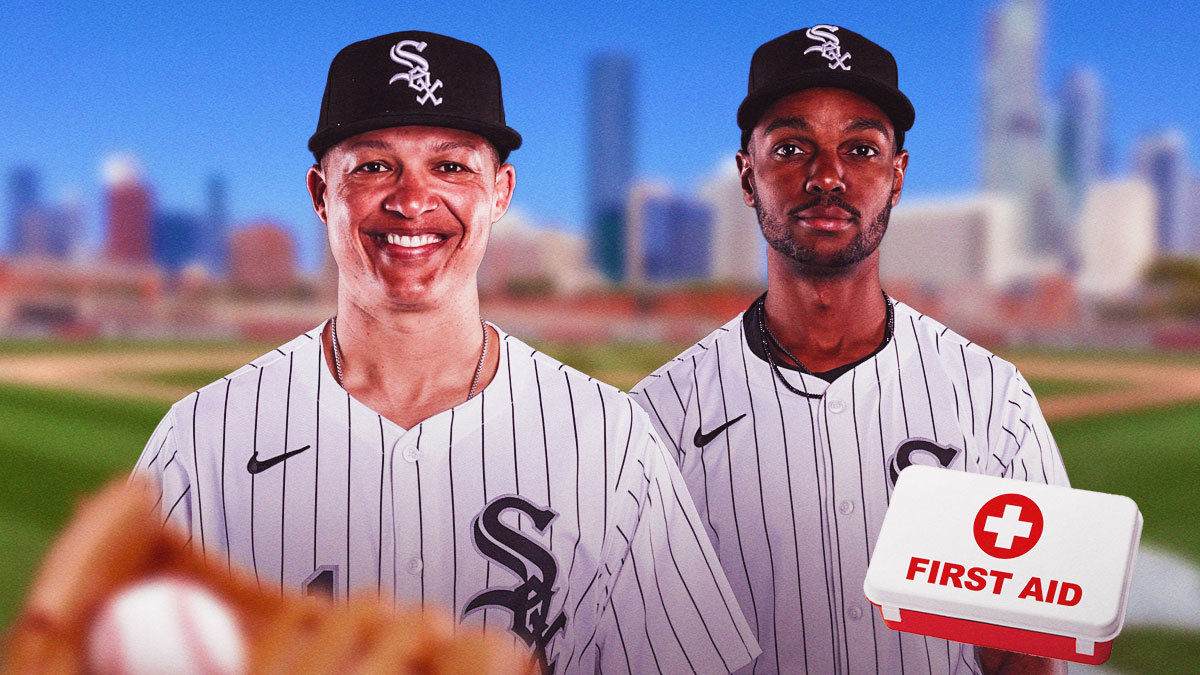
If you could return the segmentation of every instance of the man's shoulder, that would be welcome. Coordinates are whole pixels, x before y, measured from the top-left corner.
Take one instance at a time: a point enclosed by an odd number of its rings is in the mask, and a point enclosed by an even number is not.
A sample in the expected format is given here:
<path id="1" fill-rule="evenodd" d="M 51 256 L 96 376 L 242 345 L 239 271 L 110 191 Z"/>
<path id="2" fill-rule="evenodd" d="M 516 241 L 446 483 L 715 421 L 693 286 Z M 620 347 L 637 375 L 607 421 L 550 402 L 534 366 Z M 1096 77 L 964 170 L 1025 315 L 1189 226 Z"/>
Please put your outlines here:
<path id="1" fill-rule="evenodd" d="M 277 362 L 308 350 L 316 351 L 320 344 L 320 333 L 324 325 L 322 324 L 259 356 L 227 374 L 203 386 L 178 401 L 172 406 L 172 410 L 179 408 L 193 408 L 198 398 L 216 389 L 226 389 L 235 383 L 250 377 L 255 377 L 258 372 Z"/>
<path id="2" fill-rule="evenodd" d="M 630 392 L 634 397 L 644 392 L 652 394 L 661 389 L 678 389 L 686 386 L 692 378 L 692 373 L 716 354 L 715 347 L 719 342 L 732 340 L 740 345 L 742 327 L 743 313 L 739 313 L 725 324 L 714 330 L 642 379 Z"/>

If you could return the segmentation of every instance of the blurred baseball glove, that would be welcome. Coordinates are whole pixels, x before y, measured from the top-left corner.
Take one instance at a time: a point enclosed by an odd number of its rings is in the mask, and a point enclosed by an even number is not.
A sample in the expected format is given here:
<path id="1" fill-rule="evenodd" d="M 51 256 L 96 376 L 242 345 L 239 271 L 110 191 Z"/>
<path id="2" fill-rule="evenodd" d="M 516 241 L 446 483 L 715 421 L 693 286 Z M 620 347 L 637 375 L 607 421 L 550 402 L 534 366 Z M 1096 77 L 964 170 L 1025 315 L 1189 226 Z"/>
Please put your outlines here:
<path id="1" fill-rule="evenodd" d="M 263 593 L 252 580 L 203 560 L 174 528 L 162 526 L 144 486 L 117 481 L 82 502 L 71 522 L 50 550 L 31 587 L 24 608 L 5 638 L 3 673 L 86 673 L 86 646 L 92 621 L 109 598 L 130 584 L 158 575 L 171 575 L 198 582 L 227 603 L 237 615 L 245 633 L 251 673 L 478 673 L 494 675 L 529 675 L 539 672 L 531 653 L 498 636 L 455 628 L 448 616 L 397 611 L 374 598 L 358 598 L 339 606 L 326 599 Z"/>

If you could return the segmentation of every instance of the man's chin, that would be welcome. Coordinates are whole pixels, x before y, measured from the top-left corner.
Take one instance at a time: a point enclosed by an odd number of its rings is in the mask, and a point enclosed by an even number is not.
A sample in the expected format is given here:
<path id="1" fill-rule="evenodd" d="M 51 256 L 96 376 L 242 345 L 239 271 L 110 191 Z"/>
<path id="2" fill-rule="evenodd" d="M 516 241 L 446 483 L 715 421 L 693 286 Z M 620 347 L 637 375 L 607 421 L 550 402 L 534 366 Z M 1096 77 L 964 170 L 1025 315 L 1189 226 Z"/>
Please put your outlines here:
<path id="1" fill-rule="evenodd" d="M 831 251 L 825 251 L 789 246 L 789 242 L 779 246 L 772 245 L 773 249 L 792 266 L 816 274 L 836 275 L 845 273 L 854 269 L 864 258 L 857 258 L 849 251 L 843 248 Z"/>
<path id="2" fill-rule="evenodd" d="M 420 311 L 436 307 L 439 301 L 437 285 L 427 281 L 390 279 L 390 280 L 377 279 L 369 288 L 361 288 L 355 295 L 358 303 L 368 307 L 397 311 Z"/>

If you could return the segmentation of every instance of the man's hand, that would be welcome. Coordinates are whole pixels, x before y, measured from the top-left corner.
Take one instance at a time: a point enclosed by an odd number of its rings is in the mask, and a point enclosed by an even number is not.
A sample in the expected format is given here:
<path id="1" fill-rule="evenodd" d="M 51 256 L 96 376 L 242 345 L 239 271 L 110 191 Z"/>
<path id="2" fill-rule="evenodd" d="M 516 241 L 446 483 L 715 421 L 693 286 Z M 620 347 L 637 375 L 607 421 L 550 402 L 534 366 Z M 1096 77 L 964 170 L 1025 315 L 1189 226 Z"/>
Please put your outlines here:
<path id="1" fill-rule="evenodd" d="M 985 675 L 1065 675 L 1067 671 L 1067 664 L 1063 661 L 980 646 L 976 646 L 976 655 Z"/>

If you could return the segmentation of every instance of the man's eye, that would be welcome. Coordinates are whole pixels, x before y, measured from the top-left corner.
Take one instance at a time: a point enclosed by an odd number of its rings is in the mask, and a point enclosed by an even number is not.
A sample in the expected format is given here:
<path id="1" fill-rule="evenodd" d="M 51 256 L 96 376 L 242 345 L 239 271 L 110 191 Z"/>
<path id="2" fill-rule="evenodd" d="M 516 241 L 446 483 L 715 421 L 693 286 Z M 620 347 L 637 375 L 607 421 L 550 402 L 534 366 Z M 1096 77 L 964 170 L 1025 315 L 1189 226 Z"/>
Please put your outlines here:
<path id="1" fill-rule="evenodd" d="M 860 145 L 854 147 L 851 151 L 853 155 L 861 157 L 874 157 L 879 155 L 879 151 L 874 147 L 867 145 Z"/>
<path id="2" fill-rule="evenodd" d="M 357 172 L 368 173 L 378 173 L 387 171 L 389 167 L 385 164 L 379 161 L 369 161 L 359 166 L 356 170 Z"/>
<path id="3" fill-rule="evenodd" d="M 468 167 L 456 162 L 444 162 L 439 165 L 440 170 L 447 173 L 460 173 L 469 171 Z"/>
<path id="4" fill-rule="evenodd" d="M 790 157 L 799 154 L 801 151 L 799 147 L 795 144 L 787 143 L 776 147 L 774 151 L 776 155 L 783 157 Z"/>

